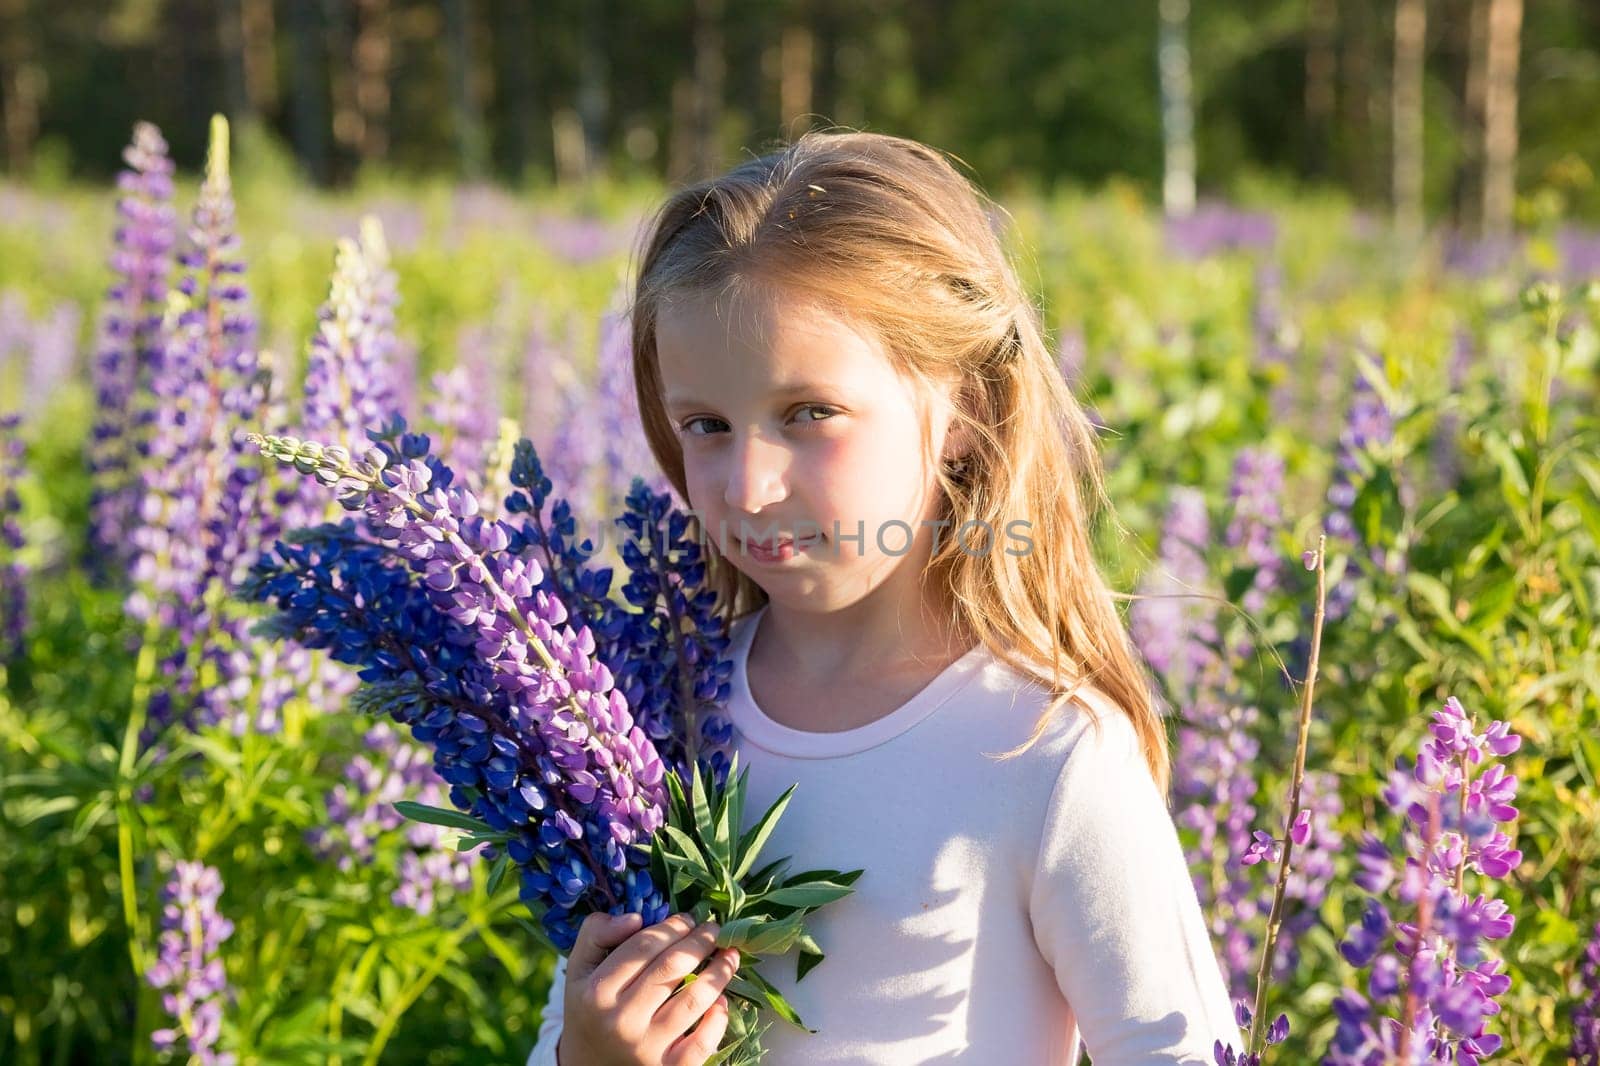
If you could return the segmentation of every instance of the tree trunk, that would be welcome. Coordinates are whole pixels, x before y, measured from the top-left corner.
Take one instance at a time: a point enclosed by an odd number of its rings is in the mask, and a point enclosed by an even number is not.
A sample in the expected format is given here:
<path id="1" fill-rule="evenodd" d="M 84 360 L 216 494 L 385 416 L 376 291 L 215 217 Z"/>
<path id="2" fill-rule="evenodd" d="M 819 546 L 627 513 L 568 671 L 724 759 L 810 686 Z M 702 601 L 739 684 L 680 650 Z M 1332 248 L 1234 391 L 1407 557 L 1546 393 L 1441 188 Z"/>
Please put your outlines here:
<path id="1" fill-rule="evenodd" d="M 787 137 L 795 137 L 810 128 L 813 109 L 813 87 L 814 37 L 810 26 L 804 23 L 796 23 L 784 27 L 780 40 L 779 80 L 780 113 L 781 123 Z"/>
<path id="2" fill-rule="evenodd" d="M 1392 201 L 1396 226 L 1404 238 L 1413 240 L 1420 235 L 1423 223 L 1424 162 L 1423 127 L 1423 103 L 1426 20 L 1425 0 L 1398 0 L 1395 13 L 1392 106 Z"/>
<path id="3" fill-rule="evenodd" d="M 268 115 L 276 109 L 279 97 L 275 52 L 276 28 L 272 0 L 241 0 L 241 26 L 245 89 L 252 111 L 258 115 Z"/>
<path id="4" fill-rule="evenodd" d="M 0 102 L 4 102 L 0 118 L 2 124 L 6 165 L 12 175 L 23 175 L 29 171 L 39 128 L 39 114 L 46 87 L 45 75 L 35 56 L 34 37 L 27 19 L 26 0 L 0 0 Z"/>
<path id="5" fill-rule="evenodd" d="M 332 115 L 331 129 L 338 150 L 337 169 L 345 173 L 351 158 L 359 159 L 361 146 L 364 136 L 362 113 L 357 104 L 356 83 L 352 67 L 352 20 L 351 0 L 323 0 L 326 36 L 328 81 Z"/>
<path id="6" fill-rule="evenodd" d="M 511 0 L 501 8 L 503 20 L 497 39 L 501 74 L 500 82 L 505 92 L 504 132 L 506 165 L 513 182 L 521 183 L 534 156 L 535 120 L 538 109 L 537 89 L 533 75 L 534 66 L 529 57 L 535 54 L 536 32 L 529 5 L 520 0 Z"/>
<path id="7" fill-rule="evenodd" d="M 288 6 L 292 75 L 291 125 L 296 154 L 314 180 L 325 183 L 330 177 L 328 155 L 327 122 L 324 98 L 324 64 L 316 0 L 291 0 Z"/>
<path id="8" fill-rule="evenodd" d="M 1305 70 L 1305 87 L 1304 106 L 1307 136 L 1306 168 L 1309 175 L 1316 177 L 1327 177 L 1331 155 L 1330 149 L 1336 100 L 1336 38 L 1338 18 L 1337 0 L 1309 0 Z"/>
<path id="9" fill-rule="evenodd" d="M 1489 236 L 1503 236 L 1511 232 L 1515 202 L 1516 168 L 1518 145 L 1518 77 L 1523 7 L 1522 0 L 1489 0 L 1487 34 L 1487 57 L 1485 67 L 1484 136 L 1483 231 Z"/>
<path id="10" fill-rule="evenodd" d="M 1192 80 L 1188 44 L 1189 0 L 1160 0 L 1158 58 L 1164 155 L 1163 204 L 1168 216 L 1183 217 L 1192 213 L 1195 201 L 1196 155 L 1193 126 Z"/>
<path id="11" fill-rule="evenodd" d="M 1462 92 L 1458 118 L 1460 151 L 1452 188 L 1452 205 L 1455 222 L 1462 230 L 1482 234 L 1482 189 L 1485 63 L 1488 0 L 1461 0 L 1466 9 L 1466 17 L 1459 20 L 1460 51 L 1463 59 L 1461 76 Z"/>
<path id="12" fill-rule="evenodd" d="M 583 6 L 582 36 L 577 109 L 582 128 L 584 149 L 583 154 L 585 178 L 593 177 L 603 170 L 606 156 L 610 101 L 609 97 L 610 65 L 606 47 L 608 10 L 601 0 L 589 0 Z"/>
<path id="13" fill-rule="evenodd" d="M 720 140 L 726 67 L 723 36 L 723 0 L 695 0 L 693 42 L 694 56 L 693 65 L 694 109 L 693 134 L 695 146 L 693 164 L 695 175 L 703 177 L 709 176 L 720 169 L 722 152 Z"/>
<path id="14" fill-rule="evenodd" d="M 473 80 L 471 27 L 472 23 L 472 0 L 446 0 L 444 5 L 446 29 L 449 86 L 459 170 L 464 179 L 475 180 L 481 178 L 485 172 L 487 140 L 480 105 Z"/>
<path id="15" fill-rule="evenodd" d="M 388 160 L 391 101 L 390 78 L 393 50 L 393 30 L 389 0 L 358 0 L 357 9 L 359 23 L 353 49 L 355 100 L 360 119 L 359 155 L 363 164 L 383 163 Z"/>
<path id="16" fill-rule="evenodd" d="M 215 6 L 217 37 L 223 75 L 223 99 L 225 111 L 236 128 L 254 123 L 255 114 L 247 87 L 246 63 L 244 39 L 242 0 L 222 0 Z"/>

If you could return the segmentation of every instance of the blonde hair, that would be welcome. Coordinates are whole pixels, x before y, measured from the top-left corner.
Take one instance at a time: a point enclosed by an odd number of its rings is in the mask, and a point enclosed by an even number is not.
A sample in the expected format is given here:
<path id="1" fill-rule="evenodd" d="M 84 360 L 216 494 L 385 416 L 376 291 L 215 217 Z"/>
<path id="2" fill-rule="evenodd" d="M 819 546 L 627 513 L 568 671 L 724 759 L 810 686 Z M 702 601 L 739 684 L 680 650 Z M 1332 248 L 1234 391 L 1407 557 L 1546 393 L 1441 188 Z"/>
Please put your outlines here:
<path id="1" fill-rule="evenodd" d="M 715 295 L 775 283 L 875 332 L 898 370 L 923 387 L 940 380 L 960 382 L 953 417 L 970 442 L 963 470 L 936 466 L 951 531 L 982 521 L 995 537 L 1019 516 L 1031 522 L 1032 550 L 972 552 L 953 536 L 932 555 L 922 577 L 949 600 L 957 622 L 1002 661 L 1047 683 L 1052 699 L 1026 742 L 1001 757 L 1019 756 L 1042 737 L 1052 714 L 1086 684 L 1099 689 L 1132 723 L 1153 778 L 1165 795 L 1170 773 L 1166 735 L 1145 673 L 1109 589 L 1092 556 L 1092 525 L 1098 511 L 1110 513 L 1094 431 L 1049 353 L 1038 312 L 1025 293 L 989 219 L 1000 210 L 939 152 L 917 141 L 873 133 L 811 131 L 779 150 L 674 192 L 649 220 L 640 245 L 631 312 L 635 386 L 645 434 L 656 460 L 682 499 L 688 500 L 681 449 L 663 406 L 655 329 L 664 303 L 681 296 Z M 725 624 L 762 606 L 766 594 L 705 538 L 708 581 Z"/>

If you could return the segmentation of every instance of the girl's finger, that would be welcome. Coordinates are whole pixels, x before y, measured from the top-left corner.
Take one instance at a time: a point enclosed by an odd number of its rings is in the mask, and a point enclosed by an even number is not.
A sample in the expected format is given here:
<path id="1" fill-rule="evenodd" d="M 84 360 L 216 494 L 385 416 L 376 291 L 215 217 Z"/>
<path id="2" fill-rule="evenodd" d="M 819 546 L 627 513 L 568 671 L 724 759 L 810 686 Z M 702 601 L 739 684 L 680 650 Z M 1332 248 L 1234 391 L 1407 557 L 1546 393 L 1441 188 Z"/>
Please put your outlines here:
<path id="1" fill-rule="evenodd" d="M 688 935 L 696 925 L 691 916 L 675 915 L 658 924 L 636 931 L 593 968 L 591 982 L 598 996 L 604 1001 L 615 1001 L 638 975 L 639 971 L 666 949 Z"/>
<path id="2" fill-rule="evenodd" d="M 729 1019 L 729 1009 L 726 995 L 718 998 L 702 1018 L 696 1029 L 672 1045 L 662 1059 L 662 1066 L 702 1066 L 715 1053 L 727 1030 Z"/>
<path id="3" fill-rule="evenodd" d="M 739 961 L 737 950 L 725 949 L 718 952 L 690 984 L 677 988 L 655 1014 L 654 1024 L 675 1038 L 684 1033 L 707 1013 L 722 994 L 737 970 Z"/>
<path id="4" fill-rule="evenodd" d="M 576 941 L 568 957 L 567 980 L 572 981 L 584 980 L 602 963 L 616 946 L 622 944 L 638 930 L 641 919 L 640 915 L 632 913 L 620 917 L 601 912 L 588 914 L 580 925 Z"/>
<path id="5" fill-rule="evenodd" d="M 622 991 L 620 998 L 629 1002 L 636 1008 L 653 1015 L 678 989 L 686 976 L 693 974 L 714 950 L 718 929 L 715 923 L 708 922 L 693 929 L 688 935 L 668 945 L 651 961 L 642 968 L 629 986 Z"/>

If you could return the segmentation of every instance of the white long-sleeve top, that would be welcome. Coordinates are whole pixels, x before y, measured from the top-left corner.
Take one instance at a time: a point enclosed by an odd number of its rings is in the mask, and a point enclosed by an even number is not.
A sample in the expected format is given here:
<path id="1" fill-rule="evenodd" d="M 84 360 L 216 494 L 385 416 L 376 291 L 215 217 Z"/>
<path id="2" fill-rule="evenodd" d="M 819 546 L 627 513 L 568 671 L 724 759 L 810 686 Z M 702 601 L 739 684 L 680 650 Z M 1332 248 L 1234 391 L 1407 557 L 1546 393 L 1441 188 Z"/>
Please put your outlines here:
<path id="1" fill-rule="evenodd" d="M 976 646 L 898 709 L 864 726 L 832 734 L 794 730 L 766 716 L 752 698 L 744 665 L 763 608 L 733 623 L 730 714 L 740 768 L 749 767 L 744 831 L 793 783 L 798 786 L 757 864 L 792 855 L 791 870 L 864 868 L 852 894 L 809 915 L 808 926 L 827 958 L 796 983 L 796 952 L 763 959 L 759 971 L 784 994 L 814 1035 L 777 1020 L 765 1034 L 766 1066 L 908 1066 L 912 1064 L 1074 1066 L 1086 1046 L 1096 1066 L 1211 1065 L 1214 1041 L 1240 1046 L 1240 1035 L 1174 825 L 1126 715 L 1092 690 L 1058 709 L 1045 735 L 1025 754 L 1004 762 L 987 757 L 1025 741 L 1049 699 L 1045 686 Z M 561 960 L 528 1066 L 555 1066 L 566 970 Z M 1095 707 L 1102 726 L 1092 729 L 1085 702 Z"/>

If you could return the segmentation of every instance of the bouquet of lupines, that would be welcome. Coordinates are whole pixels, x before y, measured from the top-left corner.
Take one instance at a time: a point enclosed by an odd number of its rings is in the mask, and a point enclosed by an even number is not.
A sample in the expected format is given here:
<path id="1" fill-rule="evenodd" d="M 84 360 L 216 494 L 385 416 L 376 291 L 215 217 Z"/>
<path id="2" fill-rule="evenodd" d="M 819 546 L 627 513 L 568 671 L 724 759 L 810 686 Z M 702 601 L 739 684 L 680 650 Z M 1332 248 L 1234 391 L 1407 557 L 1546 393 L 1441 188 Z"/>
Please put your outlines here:
<path id="1" fill-rule="evenodd" d="M 343 447 L 279 436 L 249 436 L 264 453 L 335 489 L 340 504 L 361 516 L 293 532 L 255 566 L 240 590 L 279 610 L 259 631 L 328 650 L 335 660 L 361 666 L 357 708 L 391 716 L 430 748 L 455 810 L 402 802 L 402 814 L 463 831 L 460 847 L 492 858 L 491 892 L 514 867 L 523 899 L 540 923 L 528 928 L 564 954 L 586 914 L 639 912 L 650 925 L 682 910 L 720 923 L 719 946 L 737 948 L 746 962 L 727 988 L 731 1022 L 716 1063 L 759 1063 L 761 1008 L 803 1028 L 791 1006 L 755 969 L 760 957 L 799 948 L 797 980 L 824 957 L 804 927 L 807 913 L 848 894 L 862 871 L 817 870 L 786 876 L 788 859 L 753 867 L 793 791 L 791 786 L 749 830 L 742 833 L 745 780 L 725 754 L 732 728 L 715 710 L 728 694 L 727 642 L 686 516 L 636 480 L 619 523 L 631 533 L 622 555 L 633 576 L 623 591 L 633 611 L 610 598 L 611 570 L 584 565 L 590 546 L 571 543 L 574 521 L 566 501 L 554 500 L 532 444 L 518 441 L 501 520 L 488 518 L 480 502 L 397 416 L 367 435 L 374 445 L 358 460 Z"/>

